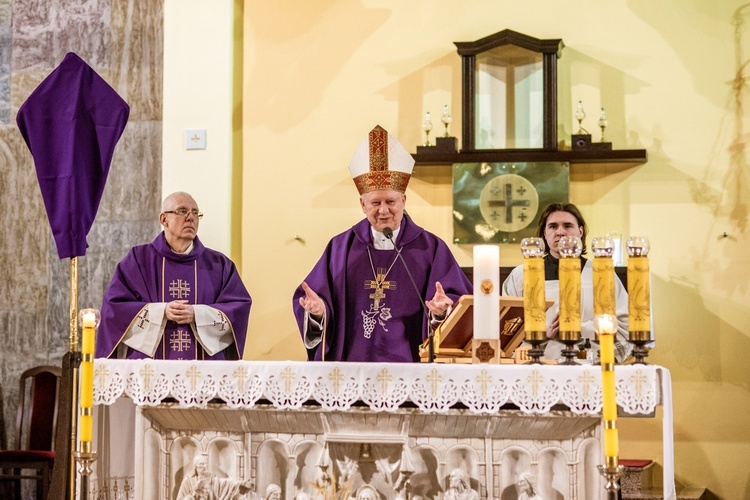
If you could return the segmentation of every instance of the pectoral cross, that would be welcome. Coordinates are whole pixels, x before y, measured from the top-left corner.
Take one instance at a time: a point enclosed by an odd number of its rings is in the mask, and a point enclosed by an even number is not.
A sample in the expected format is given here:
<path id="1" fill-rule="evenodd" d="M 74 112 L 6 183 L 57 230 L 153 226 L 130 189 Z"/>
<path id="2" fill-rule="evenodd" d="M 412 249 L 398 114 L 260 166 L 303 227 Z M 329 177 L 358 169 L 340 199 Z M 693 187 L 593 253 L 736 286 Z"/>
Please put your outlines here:
<path id="1" fill-rule="evenodd" d="M 365 280 L 365 289 L 373 289 L 376 291 L 368 296 L 374 300 L 374 309 L 378 310 L 380 306 L 380 301 L 386 297 L 384 290 L 396 290 L 396 281 L 386 281 L 386 270 L 383 268 L 378 268 L 375 280 Z"/>

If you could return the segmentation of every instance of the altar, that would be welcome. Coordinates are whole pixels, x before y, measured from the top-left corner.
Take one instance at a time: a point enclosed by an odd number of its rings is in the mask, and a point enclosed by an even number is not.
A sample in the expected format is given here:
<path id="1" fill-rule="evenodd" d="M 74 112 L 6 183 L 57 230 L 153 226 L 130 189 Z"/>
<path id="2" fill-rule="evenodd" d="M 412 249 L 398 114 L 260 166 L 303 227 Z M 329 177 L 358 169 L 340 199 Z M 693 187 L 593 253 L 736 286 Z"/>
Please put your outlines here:
<path id="1" fill-rule="evenodd" d="M 373 498 L 362 493 L 368 490 L 383 499 L 410 498 L 443 499 L 462 481 L 481 498 L 517 499 L 521 492 L 520 480 L 531 477 L 543 499 L 588 499 L 605 497 L 604 485 L 596 466 L 601 464 L 601 370 L 600 366 L 498 365 L 209 361 L 95 360 L 96 449 L 99 454 L 92 480 L 100 489 L 105 482 L 130 479 L 137 499 L 167 499 L 200 498 L 184 494 L 201 459 L 215 481 L 233 494 L 225 498 L 266 498 L 266 491 L 281 490 L 280 498 Z M 621 417 L 652 417 L 658 404 L 663 406 L 665 498 L 674 498 L 671 387 L 668 370 L 654 365 L 616 366 L 617 394 Z"/>

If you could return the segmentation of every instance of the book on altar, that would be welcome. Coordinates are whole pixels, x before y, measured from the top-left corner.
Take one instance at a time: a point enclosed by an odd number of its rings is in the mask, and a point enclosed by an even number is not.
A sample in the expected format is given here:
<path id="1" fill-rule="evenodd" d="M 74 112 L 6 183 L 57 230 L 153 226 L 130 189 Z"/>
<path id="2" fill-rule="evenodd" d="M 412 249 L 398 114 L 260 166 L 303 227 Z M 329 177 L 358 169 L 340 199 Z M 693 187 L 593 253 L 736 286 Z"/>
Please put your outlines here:
<path id="1" fill-rule="evenodd" d="M 435 347 L 435 356 L 445 358 L 467 358 L 471 363 L 472 353 L 473 325 L 473 295 L 464 295 L 459 298 L 448 317 L 436 330 L 434 339 Z M 500 312 L 498 320 L 500 324 L 500 344 L 503 358 L 511 358 L 514 352 L 524 340 L 524 297 L 500 296 Z M 545 304 L 547 309 L 553 305 L 553 300 L 547 299 Z"/>

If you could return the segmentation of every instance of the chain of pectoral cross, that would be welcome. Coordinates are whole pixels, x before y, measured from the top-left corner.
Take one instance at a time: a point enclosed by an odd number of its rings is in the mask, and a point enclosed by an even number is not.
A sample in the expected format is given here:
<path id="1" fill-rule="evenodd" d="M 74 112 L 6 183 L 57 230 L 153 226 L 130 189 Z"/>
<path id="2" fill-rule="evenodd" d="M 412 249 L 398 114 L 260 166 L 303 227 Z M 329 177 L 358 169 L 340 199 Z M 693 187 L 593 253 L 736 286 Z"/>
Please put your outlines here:
<path id="1" fill-rule="evenodd" d="M 398 257 L 398 253 L 387 270 L 383 268 L 378 268 L 376 272 L 373 262 L 371 252 L 368 245 L 367 249 L 369 260 L 374 279 L 374 280 L 365 280 L 365 290 L 374 289 L 374 293 L 370 294 L 369 296 L 374 302 L 373 306 L 375 310 L 379 309 L 381 300 L 385 298 L 384 289 L 392 290 L 396 289 L 396 281 L 386 281 L 387 276 L 395 264 Z"/>

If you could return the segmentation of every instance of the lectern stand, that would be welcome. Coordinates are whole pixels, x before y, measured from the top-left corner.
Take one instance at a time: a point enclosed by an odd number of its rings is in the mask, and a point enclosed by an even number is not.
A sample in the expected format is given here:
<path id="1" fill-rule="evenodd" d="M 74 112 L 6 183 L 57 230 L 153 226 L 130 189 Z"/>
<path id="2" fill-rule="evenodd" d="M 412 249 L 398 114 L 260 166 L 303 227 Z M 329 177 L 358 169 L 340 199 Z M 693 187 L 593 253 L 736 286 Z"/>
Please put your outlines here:
<path id="1" fill-rule="evenodd" d="M 473 357 L 473 309 L 474 299 L 473 295 L 463 295 L 456 303 L 447 319 L 436 329 L 434 338 L 435 352 L 435 361 L 439 362 L 460 363 L 472 363 Z M 498 320 L 500 324 L 499 353 L 496 355 L 500 363 L 513 363 L 513 354 L 522 342 L 524 338 L 524 318 L 523 297 L 500 296 L 500 312 Z M 554 302 L 547 299 L 545 307 L 550 308 Z M 423 350 L 422 361 L 426 361 L 427 352 Z"/>

